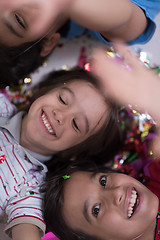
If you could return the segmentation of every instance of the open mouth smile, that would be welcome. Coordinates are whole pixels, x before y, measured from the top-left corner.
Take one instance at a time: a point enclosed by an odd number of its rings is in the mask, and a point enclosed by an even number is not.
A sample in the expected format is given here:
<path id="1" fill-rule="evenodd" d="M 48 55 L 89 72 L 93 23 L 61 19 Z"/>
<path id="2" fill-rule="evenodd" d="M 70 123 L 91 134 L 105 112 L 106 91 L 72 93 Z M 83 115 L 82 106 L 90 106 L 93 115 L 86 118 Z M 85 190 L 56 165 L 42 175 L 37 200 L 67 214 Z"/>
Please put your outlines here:
<path id="1" fill-rule="evenodd" d="M 56 134 L 48 119 L 44 111 L 43 110 L 41 115 L 42 121 L 47 131 L 52 135 L 56 136 Z"/>
<path id="2" fill-rule="evenodd" d="M 139 204 L 139 197 L 137 192 L 135 188 L 133 188 L 131 193 L 131 197 L 129 203 L 128 210 L 127 214 L 128 218 L 131 218 Z"/>

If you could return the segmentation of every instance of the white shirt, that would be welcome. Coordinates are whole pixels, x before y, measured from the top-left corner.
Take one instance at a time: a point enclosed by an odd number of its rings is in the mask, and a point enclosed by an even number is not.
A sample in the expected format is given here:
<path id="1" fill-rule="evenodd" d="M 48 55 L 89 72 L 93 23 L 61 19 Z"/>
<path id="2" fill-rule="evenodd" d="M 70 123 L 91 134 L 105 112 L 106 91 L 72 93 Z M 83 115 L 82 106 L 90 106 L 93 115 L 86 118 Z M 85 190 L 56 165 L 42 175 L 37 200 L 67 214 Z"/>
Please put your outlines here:
<path id="1" fill-rule="evenodd" d="M 41 230 L 44 235 L 45 231 L 45 224 L 42 217 L 43 213 L 42 208 L 43 195 L 39 192 L 42 181 L 43 182 L 47 168 L 43 163 L 44 162 L 50 159 L 50 157 L 41 155 L 28 150 L 22 147 L 19 142 L 20 140 L 20 133 L 22 117 L 24 113 L 20 112 L 15 115 L 10 119 L 9 118 L 16 110 L 15 106 L 8 101 L 3 94 L 0 94 L 0 162 L 0 217 L 5 213 L 7 214 L 7 225 L 5 229 L 9 234 L 11 227 L 21 223 L 30 223 L 36 225 Z"/>

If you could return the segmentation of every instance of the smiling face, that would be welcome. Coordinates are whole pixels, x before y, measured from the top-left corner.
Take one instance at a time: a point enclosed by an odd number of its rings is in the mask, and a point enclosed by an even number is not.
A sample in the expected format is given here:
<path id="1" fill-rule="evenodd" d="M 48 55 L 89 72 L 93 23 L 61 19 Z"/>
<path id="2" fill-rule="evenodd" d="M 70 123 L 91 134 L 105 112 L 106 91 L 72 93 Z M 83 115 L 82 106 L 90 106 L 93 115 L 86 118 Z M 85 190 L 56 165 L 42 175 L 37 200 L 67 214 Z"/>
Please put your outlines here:
<path id="1" fill-rule="evenodd" d="M 21 144 L 26 147 L 33 151 L 43 154 L 53 154 L 59 151 L 67 149 L 71 147 L 80 143 L 98 131 L 102 126 L 106 120 L 109 112 L 108 107 L 104 99 L 96 88 L 91 84 L 85 81 L 74 81 L 55 89 L 51 91 L 47 94 L 37 99 L 31 106 L 28 113 L 24 118 L 22 123 L 21 134 Z"/>
<path id="2" fill-rule="evenodd" d="M 102 173 L 95 174 L 87 172 L 77 172 L 72 174 L 70 179 L 65 182 L 64 195 L 64 202 L 62 211 L 65 221 L 70 228 L 74 230 L 79 230 L 89 235 L 97 237 L 104 240 L 130 240 L 135 238 L 150 228 L 155 221 L 158 209 L 158 199 L 154 194 L 138 181 L 126 175 L 117 173 L 110 173 L 106 174 Z"/>
<path id="3" fill-rule="evenodd" d="M 46 35 L 50 28 L 51 29 L 57 31 L 57 28 L 61 26 L 62 22 L 64 23 L 64 18 L 61 14 L 61 19 L 59 16 L 69 5 L 72 0 L 21 0 L 23 1 L 17 0 L 0 0 L 0 43 L 6 46 L 17 46 L 24 43 L 29 42 L 35 41 L 40 38 L 44 35 Z"/>

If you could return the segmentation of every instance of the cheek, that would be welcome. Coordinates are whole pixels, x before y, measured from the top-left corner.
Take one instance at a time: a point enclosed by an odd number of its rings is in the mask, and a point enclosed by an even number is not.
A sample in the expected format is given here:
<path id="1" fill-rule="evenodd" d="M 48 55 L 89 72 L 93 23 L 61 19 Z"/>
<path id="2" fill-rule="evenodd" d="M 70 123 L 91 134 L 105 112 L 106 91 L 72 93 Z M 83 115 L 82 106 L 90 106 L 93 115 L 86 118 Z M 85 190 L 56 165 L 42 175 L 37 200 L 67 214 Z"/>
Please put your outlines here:
<path id="1" fill-rule="evenodd" d="M 54 93 L 45 93 L 47 94 L 43 95 L 35 100 L 32 104 L 31 107 L 33 104 L 34 108 L 37 107 L 45 105 L 52 105 L 53 100 L 54 96 Z"/>
<path id="2" fill-rule="evenodd" d="M 101 228 L 99 232 L 101 232 L 100 235 L 102 239 L 107 235 L 112 239 L 116 240 L 118 235 L 118 239 L 123 240 L 127 239 L 131 239 L 131 236 L 136 236 L 134 235 L 136 230 L 135 228 L 134 230 L 134 226 L 131 224 L 119 214 L 116 213 L 118 212 L 111 211 L 113 212 L 108 212 L 108 213 L 105 218 L 103 222 L 103 224 L 101 224 Z"/>
<path id="3" fill-rule="evenodd" d="M 69 129 L 65 130 L 67 131 L 62 135 L 62 141 L 67 148 L 73 147 L 74 146 L 84 141 L 86 139 L 83 137 L 78 136 L 78 134 L 74 132 L 75 131 L 71 128 Z"/>
<path id="4" fill-rule="evenodd" d="M 123 219 L 120 214 L 121 213 L 119 213 L 116 211 L 111 210 L 107 209 L 106 211 L 107 213 L 104 219 L 103 218 L 103 222 L 105 226 L 107 229 L 112 231 L 112 226 L 115 226 L 115 230 L 116 229 L 118 230 L 120 227 L 122 223 L 122 226 L 123 226 L 122 222 L 123 220 Z"/>

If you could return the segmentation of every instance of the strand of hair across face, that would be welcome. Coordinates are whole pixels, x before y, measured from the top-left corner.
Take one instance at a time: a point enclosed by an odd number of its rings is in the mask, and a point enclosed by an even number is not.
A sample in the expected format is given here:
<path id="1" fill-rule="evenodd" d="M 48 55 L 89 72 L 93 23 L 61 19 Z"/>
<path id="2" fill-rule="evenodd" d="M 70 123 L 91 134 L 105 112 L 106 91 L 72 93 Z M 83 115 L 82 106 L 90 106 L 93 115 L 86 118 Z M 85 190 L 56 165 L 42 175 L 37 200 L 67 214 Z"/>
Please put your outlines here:
<path id="1" fill-rule="evenodd" d="M 59 15 L 56 20 L 53 26 L 53 27 L 50 28 L 45 35 L 44 35 L 39 39 L 32 44 L 32 45 L 28 47 L 23 51 L 14 58 L 16 58 L 22 55 L 28 51 L 37 44 L 49 34 L 54 28 L 58 23 L 60 18 L 61 18 L 61 15 Z"/>
<path id="2" fill-rule="evenodd" d="M 134 240 L 135 240 L 142 236 L 144 233 L 145 232 L 142 233 L 135 238 L 131 239 Z"/>

